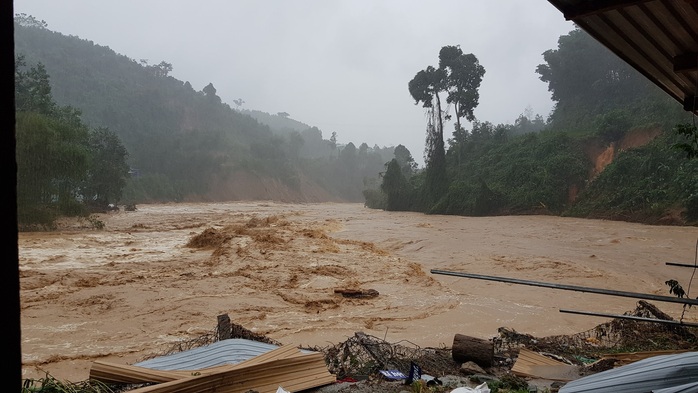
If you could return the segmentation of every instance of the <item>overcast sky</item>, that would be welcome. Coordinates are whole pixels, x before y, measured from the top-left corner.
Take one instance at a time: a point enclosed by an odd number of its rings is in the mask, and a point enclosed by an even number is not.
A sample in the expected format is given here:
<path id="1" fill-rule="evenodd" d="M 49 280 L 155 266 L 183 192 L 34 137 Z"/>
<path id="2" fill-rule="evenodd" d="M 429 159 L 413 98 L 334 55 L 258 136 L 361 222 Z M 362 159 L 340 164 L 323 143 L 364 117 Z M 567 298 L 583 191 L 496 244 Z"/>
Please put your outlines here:
<path id="1" fill-rule="evenodd" d="M 473 53 L 486 71 L 480 90 L 480 104 L 474 112 L 478 120 L 496 123 L 511 123 L 528 108 L 546 118 L 553 105 L 546 85 L 535 72 L 536 66 L 544 62 L 542 52 L 557 47 L 557 39 L 575 27 L 547 0 L 443 0 L 421 1 L 393 0 L 187 0 L 128 0 L 108 1 L 86 0 L 14 0 L 14 12 L 28 14 L 47 22 L 50 30 L 94 41 L 132 59 L 148 59 L 151 65 L 165 60 L 173 65 L 172 77 L 190 82 L 197 91 L 212 81 L 223 101 L 234 107 L 233 99 L 243 98 L 244 108 L 273 113 L 288 112 L 292 118 L 321 129 L 325 138 L 337 131 L 338 142 L 386 146 L 405 145 L 419 163 L 423 163 L 425 132 L 425 110 L 411 99 L 406 85 L 417 72 L 431 65 L 437 66 L 439 49 L 446 45 L 459 45 L 464 53 Z M 450 124 L 445 136 L 450 137 L 453 128 Z"/>

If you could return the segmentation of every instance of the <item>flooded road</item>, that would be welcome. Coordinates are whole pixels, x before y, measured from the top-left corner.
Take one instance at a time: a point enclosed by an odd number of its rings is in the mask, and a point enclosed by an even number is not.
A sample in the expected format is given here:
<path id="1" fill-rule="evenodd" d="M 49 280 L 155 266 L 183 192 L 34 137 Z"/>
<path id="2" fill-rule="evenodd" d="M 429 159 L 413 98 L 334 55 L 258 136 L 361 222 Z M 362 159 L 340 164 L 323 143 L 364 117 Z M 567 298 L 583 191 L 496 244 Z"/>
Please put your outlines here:
<path id="1" fill-rule="evenodd" d="M 176 342 L 212 332 L 219 314 L 228 314 L 233 322 L 286 344 L 321 346 L 338 343 L 360 331 L 394 342 L 405 339 L 420 346 L 450 346 L 456 333 L 492 339 L 503 326 L 536 336 L 580 333 L 606 321 L 602 318 L 559 313 L 563 309 L 621 314 L 635 309 L 635 299 L 590 294 L 431 274 L 431 269 L 473 273 L 669 296 L 665 280 L 676 279 L 687 289 L 692 270 L 664 265 L 667 261 L 693 264 L 698 233 L 697 227 L 665 227 L 609 221 L 541 216 L 464 217 L 370 210 L 359 204 L 289 204 L 266 202 L 236 202 L 232 203 L 139 205 L 137 211 L 100 215 L 104 230 L 92 230 L 88 222 L 73 222 L 54 233 L 19 233 L 23 377 L 43 377 L 47 372 L 60 379 L 87 380 L 91 362 L 97 359 L 129 364 L 162 351 Z M 335 289 L 375 289 L 380 295 L 374 298 L 347 298 L 335 293 Z M 679 304 L 655 303 L 660 309 L 678 319 L 682 313 Z M 698 322 L 698 310 L 687 311 L 684 321 Z"/>

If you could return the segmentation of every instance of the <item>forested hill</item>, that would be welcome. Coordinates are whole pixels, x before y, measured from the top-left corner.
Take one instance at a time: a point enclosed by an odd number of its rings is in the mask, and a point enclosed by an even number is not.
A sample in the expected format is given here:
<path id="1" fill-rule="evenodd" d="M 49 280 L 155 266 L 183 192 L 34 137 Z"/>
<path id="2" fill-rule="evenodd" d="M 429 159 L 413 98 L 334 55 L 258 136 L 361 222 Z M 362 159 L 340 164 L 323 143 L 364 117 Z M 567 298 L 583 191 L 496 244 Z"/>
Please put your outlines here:
<path id="1" fill-rule="evenodd" d="M 581 29 L 577 28 L 558 39 L 558 47 L 543 52 L 544 62 L 534 70 L 552 93 L 555 108 L 547 119 L 522 115 L 512 124 L 493 124 L 483 119 L 470 120 L 468 112 L 478 105 L 479 78 L 484 74 L 474 54 L 463 53 L 460 47 L 444 46 L 439 53 L 439 68 L 429 67 L 417 72 L 409 84 L 411 98 L 423 104 L 429 115 L 426 169 L 416 174 L 405 173 L 398 161 L 391 161 L 384 174 L 380 195 L 368 199 L 368 206 L 394 210 L 410 210 L 431 213 L 482 216 L 508 214 L 552 214 L 634 221 L 653 224 L 698 224 L 698 157 L 698 137 L 694 118 L 678 103 Z M 447 140 L 449 130 L 443 127 L 444 121 L 453 116 L 457 125 Z M 446 106 L 443 102 L 459 104 L 459 112 Z"/>
<path id="2" fill-rule="evenodd" d="M 15 21 L 15 51 L 29 67 L 43 63 L 49 76 L 53 97 L 58 105 L 76 107 L 82 114 L 82 120 L 91 127 L 105 127 L 118 135 L 128 152 L 128 164 L 133 168 L 134 178 L 130 180 L 124 192 L 124 198 L 134 202 L 186 200 L 272 199 L 294 201 L 363 201 L 362 192 L 367 184 L 375 183 L 386 162 L 392 157 L 393 148 L 370 147 L 359 142 L 338 146 L 333 138 L 323 137 L 321 130 L 289 118 L 288 114 L 272 114 L 236 110 L 218 96 L 213 82 L 204 87 L 195 88 L 188 82 L 178 80 L 169 75 L 174 66 L 165 61 L 155 64 L 135 60 L 88 40 L 52 31 L 45 25 L 29 17 Z"/>

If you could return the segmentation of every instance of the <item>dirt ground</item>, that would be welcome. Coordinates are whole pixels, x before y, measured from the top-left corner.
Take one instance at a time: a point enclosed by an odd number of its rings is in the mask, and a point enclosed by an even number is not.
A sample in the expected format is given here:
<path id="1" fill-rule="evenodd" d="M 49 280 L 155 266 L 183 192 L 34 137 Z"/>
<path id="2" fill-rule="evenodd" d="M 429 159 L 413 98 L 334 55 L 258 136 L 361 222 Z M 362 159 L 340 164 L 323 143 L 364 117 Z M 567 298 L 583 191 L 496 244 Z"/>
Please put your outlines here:
<path id="1" fill-rule="evenodd" d="M 514 216 L 479 218 L 376 211 L 352 203 L 287 204 L 268 202 L 235 202 L 231 203 L 139 205 L 135 212 L 122 211 L 98 216 L 105 229 L 95 230 L 87 220 L 66 222 L 57 232 L 20 233 L 18 241 L 20 270 L 23 378 L 39 378 L 49 373 L 60 380 L 81 381 L 87 379 L 92 361 L 101 360 L 130 364 L 166 350 L 177 342 L 209 333 L 215 328 L 218 315 L 228 314 L 233 322 L 285 344 L 324 346 L 341 342 L 359 330 L 394 343 L 405 340 L 423 347 L 450 346 L 456 333 L 488 339 L 497 335 L 498 327 L 507 327 L 539 337 L 585 331 L 607 320 L 603 318 L 560 313 L 564 309 L 620 314 L 635 308 L 636 299 L 606 296 L 432 274 L 431 269 L 473 273 L 654 294 L 669 295 L 665 281 L 676 278 L 687 289 L 693 270 L 665 265 L 666 261 L 693 264 L 698 233 L 697 227 L 651 226 L 621 222 L 540 216 Z M 370 298 L 347 298 L 334 289 L 374 289 L 380 295 Z M 678 319 L 682 314 L 680 305 L 660 303 L 661 310 Z M 698 310 L 689 309 L 683 321 L 698 322 Z"/>

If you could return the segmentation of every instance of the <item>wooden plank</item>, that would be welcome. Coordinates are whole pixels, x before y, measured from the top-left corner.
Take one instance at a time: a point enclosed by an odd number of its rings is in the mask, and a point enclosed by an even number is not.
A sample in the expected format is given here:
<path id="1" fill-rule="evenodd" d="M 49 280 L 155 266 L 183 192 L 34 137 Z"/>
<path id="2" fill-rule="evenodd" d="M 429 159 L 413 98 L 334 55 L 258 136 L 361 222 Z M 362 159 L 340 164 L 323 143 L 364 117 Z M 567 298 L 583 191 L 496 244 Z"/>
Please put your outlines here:
<path id="1" fill-rule="evenodd" d="M 321 372 L 316 373 L 308 373 L 301 376 L 295 376 L 287 381 L 279 384 L 275 383 L 268 383 L 265 385 L 261 385 L 255 386 L 255 390 L 261 393 L 275 393 L 278 387 L 280 386 L 286 390 L 292 392 L 296 392 L 306 390 L 315 387 L 335 383 L 337 379 L 332 375 L 328 376 Z"/>
<path id="2" fill-rule="evenodd" d="M 180 371 L 170 371 L 154 370 L 135 366 L 112 363 L 100 361 L 96 361 L 92 363 L 89 375 L 89 379 L 107 383 L 127 384 L 150 383 L 161 383 L 188 377 L 192 375 L 189 373 L 183 373 Z"/>
<path id="3" fill-rule="evenodd" d="M 637 361 L 656 356 L 678 354 L 680 353 L 691 352 L 691 350 L 662 350 L 658 351 L 631 352 L 623 353 L 614 353 L 604 354 L 601 359 L 611 359 L 616 360 L 613 367 L 617 367 L 625 365 L 636 362 Z"/>
<path id="4" fill-rule="evenodd" d="M 537 352 L 532 351 L 525 348 L 521 348 L 518 355 L 517 362 L 520 358 L 522 360 L 521 364 L 542 365 L 567 365 L 564 363 L 559 361 L 543 355 Z"/>
<path id="5" fill-rule="evenodd" d="M 578 367 L 566 364 L 522 347 L 511 371 L 513 374 L 524 377 L 541 378 L 556 381 L 570 381 L 579 378 L 579 371 Z"/>

